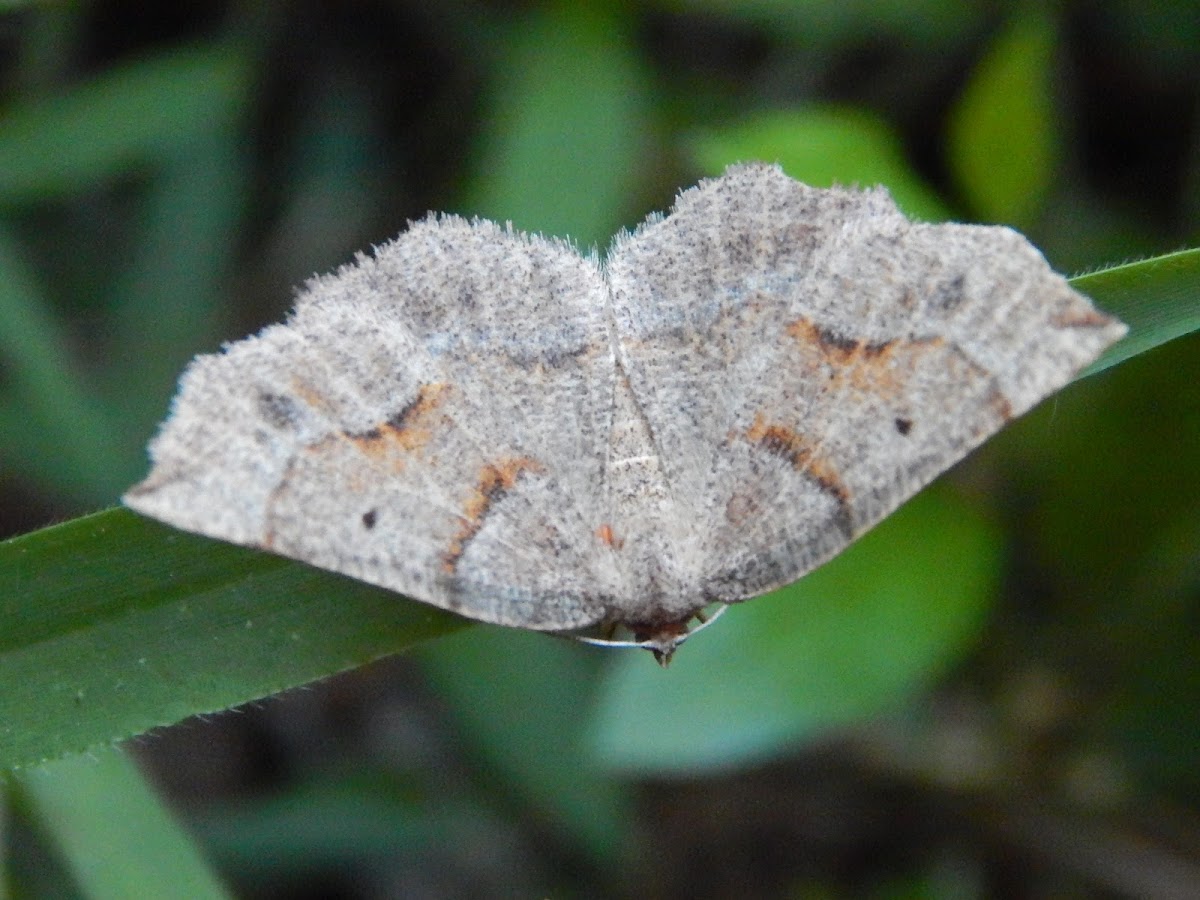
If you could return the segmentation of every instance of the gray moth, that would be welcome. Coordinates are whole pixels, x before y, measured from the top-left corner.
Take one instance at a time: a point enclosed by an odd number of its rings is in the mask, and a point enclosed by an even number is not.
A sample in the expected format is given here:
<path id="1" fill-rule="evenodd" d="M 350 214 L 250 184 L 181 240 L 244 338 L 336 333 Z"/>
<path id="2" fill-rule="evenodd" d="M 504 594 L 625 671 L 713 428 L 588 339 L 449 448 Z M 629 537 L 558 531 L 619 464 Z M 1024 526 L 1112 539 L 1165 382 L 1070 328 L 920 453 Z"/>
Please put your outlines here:
<path id="1" fill-rule="evenodd" d="M 603 262 L 563 241 L 529 235 L 486 221 L 433 214 L 355 262 L 307 283 L 287 321 L 193 361 L 183 374 L 170 416 L 150 445 L 151 472 L 123 498 L 128 507 L 181 529 L 269 551 L 353 577 L 484 622 L 543 631 L 612 636 L 620 626 L 665 662 L 709 605 L 736 603 L 789 583 L 827 560 L 1005 424 L 1057 390 L 1127 330 L 1067 284 L 1024 237 L 1007 227 L 910 223 L 883 190 L 815 189 L 791 179 L 776 166 L 746 163 L 680 193 L 672 210 L 617 236 Z"/>

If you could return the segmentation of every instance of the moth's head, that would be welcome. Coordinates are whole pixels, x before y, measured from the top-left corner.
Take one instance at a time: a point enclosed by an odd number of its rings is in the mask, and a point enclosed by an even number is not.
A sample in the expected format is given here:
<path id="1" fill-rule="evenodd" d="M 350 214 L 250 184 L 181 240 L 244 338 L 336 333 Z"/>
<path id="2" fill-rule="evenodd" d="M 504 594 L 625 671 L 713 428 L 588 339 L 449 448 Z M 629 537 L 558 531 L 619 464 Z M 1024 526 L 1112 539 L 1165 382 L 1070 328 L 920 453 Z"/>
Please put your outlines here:
<path id="1" fill-rule="evenodd" d="M 633 628 L 635 644 L 650 651 L 661 666 L 667 668 L 676 649 L 693 633 L 689 626 L 692 617 L 686 620 L 671 622 L 648 629 Z"/>

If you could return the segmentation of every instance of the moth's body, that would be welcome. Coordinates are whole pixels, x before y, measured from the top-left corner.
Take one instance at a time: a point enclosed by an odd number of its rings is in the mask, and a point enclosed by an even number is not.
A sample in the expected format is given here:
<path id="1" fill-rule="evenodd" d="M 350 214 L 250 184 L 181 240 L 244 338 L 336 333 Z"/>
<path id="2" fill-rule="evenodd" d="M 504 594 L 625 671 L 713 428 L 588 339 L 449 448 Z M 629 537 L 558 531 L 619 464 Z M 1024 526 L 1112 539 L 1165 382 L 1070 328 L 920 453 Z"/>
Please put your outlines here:
<path id="1" fill-rule="evenodd" d="M 300 559 L 484 621 L 553 632 L 624 624 L 668 657 L 697 611 L 714 602 L 737 602 L 790 582 L 831 556 L 1004 424 L 1062 385 L 1125 331 L 1052 272 L 1034 248 L 1008 228 L 910 224 L 882 191 L 815 190 L 793 181 L 775 167 L 748 164 L 681 194 L 672 213 L 617 238 L 604 264 L 564 244 L 454 217 L 429 217 L 369 257 L 309 284 L 290 320 L 191 364 L 170 418 L 151 448 L 154 469 L 125 499 L 131 507 L 180 527 Z"/>

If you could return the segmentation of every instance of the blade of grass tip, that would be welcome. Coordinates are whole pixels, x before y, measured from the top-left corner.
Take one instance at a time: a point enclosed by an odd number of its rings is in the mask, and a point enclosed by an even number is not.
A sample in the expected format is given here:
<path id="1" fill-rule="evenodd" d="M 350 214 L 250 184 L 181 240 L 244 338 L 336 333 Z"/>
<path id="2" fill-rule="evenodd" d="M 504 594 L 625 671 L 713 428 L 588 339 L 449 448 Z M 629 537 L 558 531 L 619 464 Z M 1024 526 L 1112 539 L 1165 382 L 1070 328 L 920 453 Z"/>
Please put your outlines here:
<path id="1" fill-rule="evenodd" d="M 47 308 L 32 270 L 25 264 L 15 240 L 0 226 L 0 323 L 0 360 L 3 360 L 11 403 L 23 409 L 27 420 L 23 427 L 41 430 L 54 452 L 48 459 L 9 460 L 9 464 L 52 478 L 51 488 L 91 500 L 110 499 L 119 485 L 110 483 L 108 472 L 117 454 L 115 433 L 100 404 L 86 394 L 81 377 L 75 374 L 65 336 Z"/>
<path id="2" fill-rule="evenodd" d="M 61 854 L 83 895 L 96 900 L 148 897 L 196 900 L 231 897 L 198 851 L 142 777 L 135 765 L 116 749 L 110 749 L 85 757 L 63 760 L 21 773 L 17 780 L 27 810 Z"/>
<path id="3" fill-rule="evenodd" d="M 268 554 L 176 531 L 122 509 L 110 510 L 0 543 L 0 769 L 27 766 L 92 749 L 197 714 L 222 710 L 347 669 L 463 627 L 465 620 L 377 588 Z"/>
<path id="4" fill-rule="evenodd" d="M 1089 296 L 1103 309 L 1119 317 L 1130 326 L 1130 333 L 1079 376 L 1091 375 L 1180 337 L 1200 329 L 1200 248 L 1193 248 L 1141 261 L 1114 266 L 1070 279 L 1072 286 Z"/>

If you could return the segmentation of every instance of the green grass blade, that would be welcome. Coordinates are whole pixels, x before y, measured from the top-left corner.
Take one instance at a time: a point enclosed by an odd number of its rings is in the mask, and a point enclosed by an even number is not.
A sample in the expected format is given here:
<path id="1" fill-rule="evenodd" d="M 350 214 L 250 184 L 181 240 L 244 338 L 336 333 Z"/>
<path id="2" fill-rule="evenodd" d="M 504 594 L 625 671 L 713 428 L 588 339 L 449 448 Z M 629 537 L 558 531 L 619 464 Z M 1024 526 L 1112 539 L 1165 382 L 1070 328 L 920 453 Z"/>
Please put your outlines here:
<path id="1" fill-rule="evenodd" d="M 1096 373 L 1200 328 L 1200 248 L 1181 251 L 1145 260 L 1116 266 L 1073 278 L 1071 284 L 1094 300 L 1101 308 L 1119 317 L 1130 326 L 1130 333 L 1083 373 L 1084 376 Z"/>
<path id="2" fill-rule="evenodd" d="M 111 327 L 114 347 L 138 347 L 138 353 L 119 357 L 105 374 L 105 392 L 123 434 L 140 443 L 140 437 L 150 433 L 166 407 L 180 371 L 199 348 L 216 349 L 225 316 L 220 309 L 225 279 L 229 272 L 243 198 L 247 195 L 238 136 L 231 128 L 217 128 L 174 155 L 159 160 L 156 175 L 148 190 L 139 224 L 141 236 L 114 289 L 116 310 Z M 117 494 L 108 494 L 108 502 L 141 474 L 145 457 L 136 444 L 127 443 L 118 463 L 110 467 L 119 480 Z"/>
<path id="3" fill-rule="evenodd" d="M 219 46 L 173 51 L 115 68 L 63 95 L 8 108 L 0 120 L 0 199 L 8 201 L 64 195 L 94 186 L 97 181 L 125 171 L 131 166 L 156 160 L 212 130 L 216 122 L 230 119 L 249 85 L 245 62 L 231 49 Z"/>
<path id="4" fill-rule="evenodd" d="M 376 588 L 269 555 L 178 532 L 124 510 L 110 510 L 0 543 L 0 768 L 27 766 L 100 746 L 199 713 L 220 710 L 349 668 L 458 628 L 462 620 Z"/>
<path id="5" fill-rule="evenodd" d="M 96 900 L 123 900 L 134 897 L 176 898 L 194 900 L 229 897 L 194 846 L 142 778 L 135 765 L 114 748 L 89 757 L 78 757 L 53 763 L 23 773 L 18 780 L 23 805 L 60 852 L 83 895 Z"/>
<path id="6" fill-rule="evenodd" d="M 116 432 L 73 364 L 68 336 L 50 311 L 31 266 L 26 263 L 18 243 L 0 225 L 0 371 L 4 376 L 6 395 L 0 399 L 4 429 L 0 431 L 0 452 L 5 466 L 64 495 L 89 498 L 98 503 L 106 486 L 111 499 L 113 486 L 105 477 L 117 452 Z"/>

